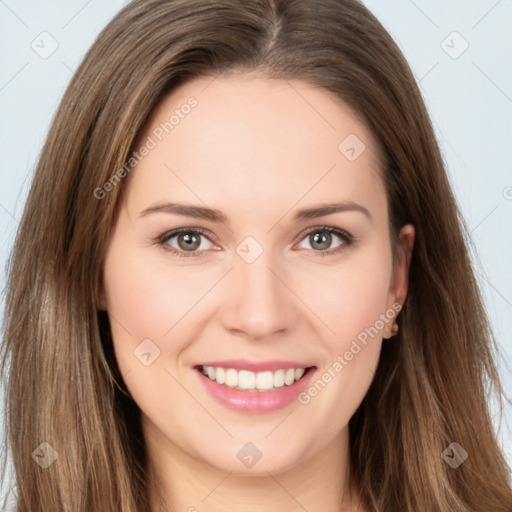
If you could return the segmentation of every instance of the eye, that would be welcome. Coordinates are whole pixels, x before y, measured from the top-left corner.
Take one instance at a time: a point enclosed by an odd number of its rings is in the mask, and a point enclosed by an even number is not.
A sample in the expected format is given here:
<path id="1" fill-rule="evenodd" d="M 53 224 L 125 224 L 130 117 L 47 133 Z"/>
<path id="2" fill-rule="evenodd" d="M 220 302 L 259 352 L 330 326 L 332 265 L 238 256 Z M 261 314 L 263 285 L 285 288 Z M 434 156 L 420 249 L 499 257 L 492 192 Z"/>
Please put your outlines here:
<path id="1" fill-rule="evenodd" d="M 169 251 L 181 257 L 196 256 L 202 256 L 204 251 L 207 248 L 201 239 L 202 237 L 208 240 L 207 232 L 199 228 L 183 228 L 164 233 L 158 239 L 158 243 L 164 247 L 164 249 Z M 174 244 L 170 242 L 174 240 Z"/>
<path id="2" fill-rule="evenodd" d="M 340 252 L 340 251 L 354 243 L 355 239 L 352 235 L 340 229 L 328 226 L 319 226 L 309 229 L 303 237 L 308 237 L 304 239 L 313 247 L 314 252 L 318 253 L 317 256 L 325 256 Z M 328 248 L 332 245 L 333 237 L 341 240 L 341 243 L 333 249 Z"/>

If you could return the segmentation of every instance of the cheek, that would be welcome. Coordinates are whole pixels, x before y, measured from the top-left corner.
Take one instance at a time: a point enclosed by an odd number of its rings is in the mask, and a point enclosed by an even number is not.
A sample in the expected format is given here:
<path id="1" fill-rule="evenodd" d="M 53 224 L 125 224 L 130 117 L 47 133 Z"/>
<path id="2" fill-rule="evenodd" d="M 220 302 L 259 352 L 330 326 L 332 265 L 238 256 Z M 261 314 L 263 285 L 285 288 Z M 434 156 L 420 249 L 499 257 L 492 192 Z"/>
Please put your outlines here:
<path id="1" fill-rule="evenodd" d="M 161 268 L 162 264 L 147 257 L 142 257 L 141 250 L 132 247 L 124 249 L 122 239 L 112 245 L 105 261 L 104 274 L 105 289 L 115 354 L 120 369 L 123 375 L 128 374 L 127 383 L 140 378 L 141 382 L 135 385 L 133 389 L 144 389 L 144 380 L 151 376 L 151 380 L 169 364 L 169 346 L 174 354 L 180 351 L 179 338 L 170 344 L 171 334 L 166 335 L 186 312 L 185 307 L 189 301 L 187 297 L 188 289 L 180 285 L 169 272 Z M 143 354 L 150 352 L 150 366 L 144 366 Z"/>
<path id="2" fill-rule="evenodd" d="M 325 322 L 334 333 L 324 336 L 324 342 L 328 356 L 315 382 L 304 397 L 304 404 L 309 400 L 315 402 L 321 416 L 326 416 L 336 411 L 331 428 L 333 433 L 347 423 L 364 398 L 373 379 L 379 360 L 382 343 L 382 331 L 389 320 L 386 316 L 386 312 L 391 315 L 391 311 L 386 311 L 391 271 L 391 256 L 377 249 L 364 254 L 360 253 L 361 258 L 341 266 L 329 276 L 329 286 L 323 288 L 323 293 L 317 292 L 314 296 L 316 307 Z"/>
<path id="3" fill-rule="evenodd" d="M 172 270 L 165 263 L 165 258 L 141 254 L 132 248 L 122 258 L 119 250 L 111 253 L 105 264 L 105 285 L 109 312 L 135 339 L 148 337 L 162 338 L 187 312 L 204 293 L 205 283 L 201 284 L 197 276 L 192 272 L 184 272 L 178 268 Z"/>
<path id="4" fill-rule="evenodd" d="M 312 296 L 319 315 L 332 332 L 327 332 L 322 338 L 324 357 L 316 379 L 299 399 L 300 403 L 313 408 L 318 418 L 318 425 L 327 437 L 336 435 L 349 421 L 363 400 L 372 382 L 379 360 L 382 343 L 382 332 L 386 310 L 387 282 L 382 274 L 386 275 L 387 269 L 376 265 L 370 271 L 367 266 L 359 272 L 353 265 L 350 272 L 338 272 L 330 277 L 328 290 Z"/>
<path id="5" fill-rule="evenodd" d="M 307 304 L 319 319 L 325 324 L 326 340 L 330 340 L 330 345 L 338 351 L 345 349 L 346 342 L 377 323 L 377 330 L 382 330 L 382 321 L 379 321 L 380 315 L 385 312 L 388 296 L 391 271 L 391 258 L 377 248 L 373 251 L 354 253 L 353 257 L 347 258 L 337 266 L 311 266 L 297 277 L 298 295 L 307 298 Z"/>
<path id="6" fill-rule="evenodd" d="M 199 300 L 202 287 L 198 288 L 192 283 L 188 286 L 178 280 L 180 272 L 163 268 L 162 262 L 142 254 L 132 247 L 124 252 L 118 245 L 108 256 L 105 262 L 105 287 L 115 356 L 122 376 L 133 398 L 142 410 L 151 417 L 155 418 L 162 414 L 161 408 L 164 401 L 179 405 L 178 409 L 186 408 L 186 396 L 170 375 L 178 377 L 177 362 L 187 346 L 190 333 L 186 328 L 186 321 L 193 312 L 192 306 Z"/>

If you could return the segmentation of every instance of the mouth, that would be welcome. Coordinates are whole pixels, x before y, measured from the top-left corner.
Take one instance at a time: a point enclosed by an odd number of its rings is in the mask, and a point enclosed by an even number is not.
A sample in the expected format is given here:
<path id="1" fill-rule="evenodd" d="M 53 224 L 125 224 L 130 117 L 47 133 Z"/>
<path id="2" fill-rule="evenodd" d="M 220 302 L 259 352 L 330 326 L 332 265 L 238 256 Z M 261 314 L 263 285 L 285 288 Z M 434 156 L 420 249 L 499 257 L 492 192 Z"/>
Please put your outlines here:
<path id="1" fill-rule="evenodd" d="M 258 393 L 275 391 L 292 386 L 306 377 L 310 373 L 316 369 L 316 366 L 303 367 L 299 365 L 295 367 L 279 368 L 273 371 L 269 370 L 256 372 L 244 369 L 238 369 L 221 366 L 197 365 L 193 368 L 199 372 L 210 380 L 222 386 L 239 391 Z"/>

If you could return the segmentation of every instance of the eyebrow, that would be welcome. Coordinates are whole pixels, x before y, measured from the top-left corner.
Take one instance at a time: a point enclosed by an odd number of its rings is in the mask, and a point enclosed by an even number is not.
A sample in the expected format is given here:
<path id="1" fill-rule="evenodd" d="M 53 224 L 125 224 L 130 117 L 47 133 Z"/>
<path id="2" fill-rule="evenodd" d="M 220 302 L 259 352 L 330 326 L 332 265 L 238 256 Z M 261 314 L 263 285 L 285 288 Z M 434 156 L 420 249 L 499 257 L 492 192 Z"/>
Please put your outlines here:
<path id="1" fill-rule="evenodd" d="M 139 217 L 143 217 L 152 213 L 166 213 L 208 220 L 217 223 L 228 223 L 228 218 L 221 210 L 205 207 L 180 203 L 165 202 L 167 203 L 158 203 L 147 208 L 140 212 Z M 304 209 L 298 210 L 293 217 L 293 221 L 302 221 L 333 214 L 341 212 L 355 211 L 363 214 L 371 221 L 373 220 L 371 214 L 367 208 L 357 203 L 350 201 L 341 201 L 343 202 L 327 203 Z"/>

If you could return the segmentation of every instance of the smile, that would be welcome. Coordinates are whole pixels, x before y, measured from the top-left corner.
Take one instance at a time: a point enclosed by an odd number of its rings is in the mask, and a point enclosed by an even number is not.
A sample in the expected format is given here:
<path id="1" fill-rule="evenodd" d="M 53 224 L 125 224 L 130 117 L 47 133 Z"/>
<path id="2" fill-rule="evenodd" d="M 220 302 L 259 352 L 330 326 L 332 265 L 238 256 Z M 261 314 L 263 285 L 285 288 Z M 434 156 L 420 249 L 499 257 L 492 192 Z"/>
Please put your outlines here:
<path id="1" fill-rule="evenodd" d="M 272 412 L 292 404 L 301 392 L 308 387 L 315 374 L 316 366 L 301 367 L 295 363 L 292 364 L 299 367 L 278 368 L 277 362 L 269 363 L 255 363 L 251 366 L 265 367 L 264 371 L 253 371 L 242 368 L 249 366 L 244 362 L 235 363 L 231 360 L 231 364 L 243 367 L 238 369 L 222 366 L 202 364 L 194 367 L 195 373 L 209 395 L 222 405 L 238 412 L 258 414 Z M 273 371 L 269 370 L 268 366 L 274 366 Z M 290 367 L 290 363 L 283 365 Z"/>

